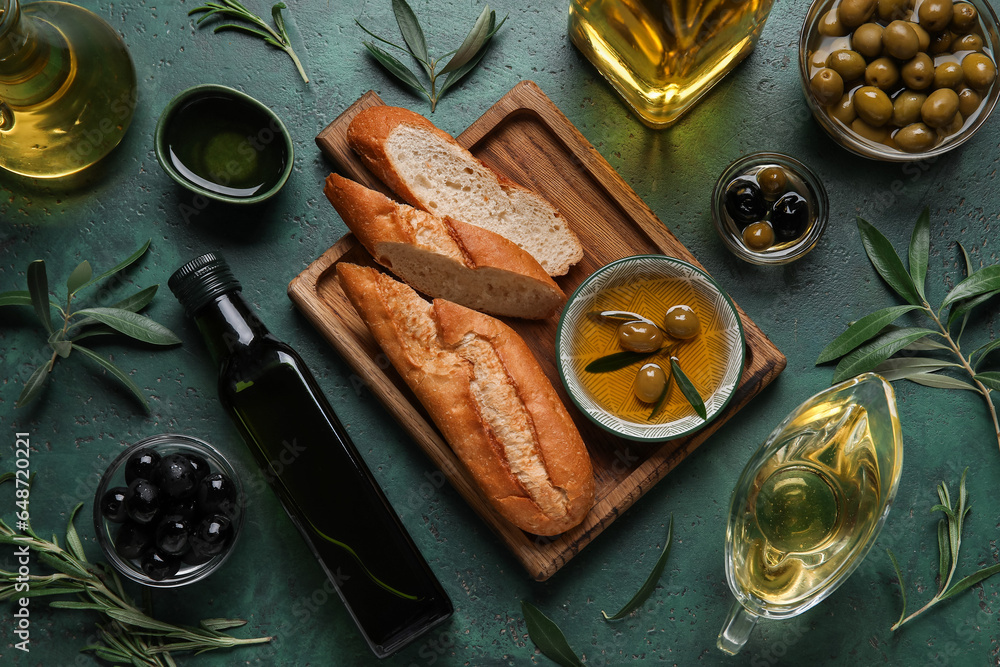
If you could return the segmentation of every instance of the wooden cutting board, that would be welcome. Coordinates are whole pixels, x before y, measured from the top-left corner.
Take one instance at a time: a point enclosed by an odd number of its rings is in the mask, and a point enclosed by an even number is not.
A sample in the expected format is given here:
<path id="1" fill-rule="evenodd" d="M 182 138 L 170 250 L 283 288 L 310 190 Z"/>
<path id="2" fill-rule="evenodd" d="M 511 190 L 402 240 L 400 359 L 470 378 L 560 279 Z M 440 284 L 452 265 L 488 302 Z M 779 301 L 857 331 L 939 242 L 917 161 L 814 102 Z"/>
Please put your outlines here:
<path id="1" fill-rule="evenodd" d="M 480 495 L 469 476 L 398 375 L 392 369 L 339 286 L 334 267 L 341 260 L 370 265 L 374 262 L 350 234 L 336 243 L 289 284 L 289 296 L 360 377 L 536 580 L 549 578 L 775 378 L 784 368 L 787 360 L 738 306 L 747 341 L 746 368 L 727 409 L 704 429 L 689 437 L 649 445 L 617 438 L 596 426 L 572 406 L 557 373 L 554 345 L 558 316 L 542 322 L 505 320 L 526 340 L 572 415 L 593 459 L 596 482 L 595 504 L 582 525 L 553 539 L 527 534 L 502 519 Z M 637 254 L 666 254 L 701 266 L 534 82 L 524 81 L 515 86 L 456 139 L 489 167 L 548 198 L 566 218 L 585 246 L 585 258 L 557 283 L 570 295 L 589 274 L 611 261 Z M 373 92 L 366 93 L 318 135 L 316 144 L 344 176 L 390 194 L 353 155 L 346 142 L 347 125 L 359 110 L 385 103 Z"/>

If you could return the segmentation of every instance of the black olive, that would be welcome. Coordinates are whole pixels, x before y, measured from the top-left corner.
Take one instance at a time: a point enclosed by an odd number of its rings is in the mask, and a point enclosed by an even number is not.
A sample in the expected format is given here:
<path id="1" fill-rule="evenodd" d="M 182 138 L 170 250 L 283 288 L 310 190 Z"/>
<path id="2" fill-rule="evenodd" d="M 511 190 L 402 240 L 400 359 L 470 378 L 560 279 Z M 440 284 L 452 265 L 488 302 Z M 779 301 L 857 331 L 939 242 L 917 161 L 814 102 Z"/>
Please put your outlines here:
<path id="1" fill-rule="evenodd" d="M 229 542 L 232 531 L 231 522 L 227 516 L 217 514 L 204 518 L 196 527 L 190 537 L 191 550 L 198 556 L 207 557 L 215 556 L 223 552 Z"/>
<path id="2" fill-rule="evenodd" d="M 774 205 L 771 218 L 771 223 L 778 241 L 785 242 L 800 238 L 806 231 L 810 219 L 808 201 L 797 192 L 788 192 L 778 199 Z"/>
<path id="3" fill-rule="evenodd" d="M 193 566 L 201 565 L 211 560 L 213 556 L 209 555 L 205 555 L 197 552 L 193 548 L 189 548 L 183 555 L 181 558 L 181 562 L 186 565 Z"/>
<path id="4" fill-rule="evenodd" d="M 171 499 L 164 505 L 163 512 L 164 517 L 174 515 L 189 520 L 200 514 L 197 508 L 197 501 L 195 497 L 183 499 Z"/>
<path id="5" fill-rule="evenodd" d="M 725 206 L 728 213 L 741 228 L 763 219 L 766 212 L 764 197 L 758 184 L 748 177 L 738 177 L 729 183 L 726 189 L 725 198 Z"/>
<path id="6" fill-rule="evenodd" d="M 155 544 L 158 551 L 169 556 L 179 556 L 189 549 L 189 537 L 190 533 L 188 521 L 179 515 L 167 515 L 160 521 L 155 533 Z"/>
<path id="7" fill-rule="evenodd" d="M 178 560 L 154 549 L 147 552 L 143 557 L 140 563 L 140 566 L 143 572 L 152 579 L 160 581 L 175 575 L 179 569 L 180 564 Z"/>
<path id="8" fill-rule="evenodd" d="M 123 558 L 130 559 L 139 557 L 152 544 L 153 534 L 149 527 L 131 522 L 121 524 L 116 534 L 114 542 L 116 552 Z"/>
<path id="9" fill-rule="evenodd" d="M 188 453 L 184 456 L 186 456 L 194 471 L 194 475 L 196 483 L 201 481 L 206 476 L 210 473 L 209 465 L 206 459 L 196 454 Z"/>
<path id="10" fill-rule="evenodd" d="M 162 491 L 172 498 L 182 499 L 194 494 L 197 482 L 195 475 L 195 470 L 187 456 L 183 454 L 175 453 L 163 457 L 157 468 L 157 481 Z"/>
<path id="11" fill-rule="evenodd" d="M 220 513 L 230 518 L 235 518 L 237 510 L 237 497 L 235 485 L 225 473 L 214 473 L 207 476 L 199 483 L 197 495 L 199 509 L 206 514 Z"/>
<path id="12" fill-rule="evenodd" d="M 141 449 L 130 456 L 125 465 L 125 478 L 126 484 L 130 484 L 136 479 L 143 478 L 154 482 L 154 472 L 161 459 L 160 455 L 155 451 L 151 449 Z"/>
<path id="13" fill-rule="evenodd" d="M 145 524 L 151 522 L 156 516 L 161 506 L 161 494 L 159 488 L 145 479 L 137 478 L 129 485 L 125 497 L 125 506 L 129 517 L 138 524 Z"/>
<path id="14" fill-rule="evenodd" d="M 105 492 L 100 501 L 100 508 L 102 516 L 111 522 L 120 523 L 124 521 L 128 518 L 127 512 L 125 506 L 125 499 L 128 488 L 124 487 L 114 487 Z"/>

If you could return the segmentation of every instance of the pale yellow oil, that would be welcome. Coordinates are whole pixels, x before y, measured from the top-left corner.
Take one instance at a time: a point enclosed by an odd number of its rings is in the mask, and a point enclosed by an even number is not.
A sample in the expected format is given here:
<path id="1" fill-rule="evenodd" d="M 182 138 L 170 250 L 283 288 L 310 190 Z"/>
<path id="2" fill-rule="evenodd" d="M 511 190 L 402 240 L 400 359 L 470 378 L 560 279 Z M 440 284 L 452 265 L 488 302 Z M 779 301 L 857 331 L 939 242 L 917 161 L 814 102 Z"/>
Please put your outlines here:
<path id="1" fill-rule="evenodd" d="M 877 450 L 886 439 L 874 434 L 868 409 L 852 402 L 852 395 L 835 395 L 835 400 L 818 403 L 790 423 L 783 433 L 784 444 L 757 472 L 746 498 L 737 511 L 732 531 L 733 569 L 736 582 L 743 593 L 763 602 L 765 607 L 792 607 L 815 595 L 852 565 L 853 559 L 864 555 L 858 547 L 866 543 L 878 526 L 885 490 L 879 462 L 893 457 Z"/>
<path id="2" fill-rule="evenodd" d="M 136 103 L 136 81 L 133 63 L 121 39 L 107 23 L 89 11 L 66 3 L 46 1 L 21 6 L 19 18 L 17 2 L 0 0 L 0 100 L 0 168 L 30 177 L 53 178 L 77 173 L 103 157 L 121 141 L 131 121 Z"/>
<path id="3" fill-rule="evenodd" d="M 672 124 L 717 82 L 753 50 L 774 0 L 571 0 L 569 33 L 573 42 L 617 90 L 644 123 L 654 127 L 665 127 Z"/>

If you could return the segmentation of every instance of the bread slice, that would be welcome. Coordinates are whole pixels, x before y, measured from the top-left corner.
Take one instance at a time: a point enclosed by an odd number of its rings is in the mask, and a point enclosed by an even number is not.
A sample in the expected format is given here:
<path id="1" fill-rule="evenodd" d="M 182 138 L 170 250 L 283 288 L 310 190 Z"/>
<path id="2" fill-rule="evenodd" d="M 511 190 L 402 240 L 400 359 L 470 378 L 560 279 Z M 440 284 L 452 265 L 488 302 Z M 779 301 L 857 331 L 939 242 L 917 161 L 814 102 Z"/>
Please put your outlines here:
<path id="1" fill-rule="evenodd" d="M 336 265 L 340 284 L 398 373 L 407 383 L 496 511 L 519 528 L 538 535 L 556 535 L 580 523 L 593 504 L 594 481 L 591 461 L 581 437 L 561 401 L 524 341 L 499 320 L 441 299 L 428 303 L 409 287 L 372 268 L 342 262 Z"/>
<path id="2" fill-rule="evenodd" d="M 551 204 L 540 196 L 493 172 L 452 138 L 421 115 L 402 108 L 380 106 L 361 110 L 348 126 L 348 142 L 367 167 L 403 199 L 414 206 L 443 217 L 447 216 L 488 230 L 507 238 L 532 255 L 551 277 L 563 275 L 583 257 L 583 247 L 565 220 Z"/>
<path id="3" fill-rule="evenodd" d="M 565 294 L 529 254 L 501 236 L 465 223 L 439 217 L 390 200 L 382 194 L 333 173 L 327 179 L 324 191 L 348 227 L 377 262 L 389 269 L 412 287 L 429 296 L 443 298 L 467 307 L 494 315 L 544 319 L 556 313 L 566 299 Z"/>

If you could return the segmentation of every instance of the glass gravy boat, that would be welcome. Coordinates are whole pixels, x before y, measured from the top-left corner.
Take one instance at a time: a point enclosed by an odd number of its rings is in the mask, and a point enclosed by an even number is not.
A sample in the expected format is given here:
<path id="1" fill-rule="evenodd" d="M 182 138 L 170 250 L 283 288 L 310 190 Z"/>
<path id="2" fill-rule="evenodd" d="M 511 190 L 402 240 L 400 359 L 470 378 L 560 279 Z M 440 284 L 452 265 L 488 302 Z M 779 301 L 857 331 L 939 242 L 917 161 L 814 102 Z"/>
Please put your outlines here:
<path id="1" fill-rule="evenodd" d="M 736 654 L 744 645 L 759 617 L 778 619 L 796 616 L 824 600 L 856 569 L 873 544 L 886 518 L 897 489 L 904 453 L 893 388 L 880 376 L 867 373 L 818 393 L 796 408 L 772 433 L 746 465 L 733 491 L 726 535 L 726 577 L 735 599 L 716 645 L 725 653 Z"/>

